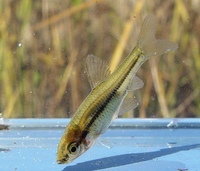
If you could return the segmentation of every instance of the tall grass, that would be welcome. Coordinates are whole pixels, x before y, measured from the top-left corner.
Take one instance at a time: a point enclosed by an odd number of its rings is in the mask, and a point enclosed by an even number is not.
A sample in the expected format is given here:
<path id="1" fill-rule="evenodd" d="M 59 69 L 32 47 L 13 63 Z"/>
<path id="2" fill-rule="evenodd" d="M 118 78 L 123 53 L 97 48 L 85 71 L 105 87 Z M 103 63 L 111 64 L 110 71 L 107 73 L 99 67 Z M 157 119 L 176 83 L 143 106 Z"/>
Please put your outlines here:
<path id="1" fill-rule="evenodd" d="M 164 1 L 160 0 L 156 1 L 138 0 L 118 0 L 114 1 L 108 0 L 89 0 L 87 1 L 75 0 L 58 1 L 4 0 L 0 2 L 0 114 L 2 111 L 4 117 L 10 118 L 15 117 L 71 117 L 79 105 L 90 92 L 90 88 L 84 68 L 84 61 L 86 56 L 91 53 L 109 62 L 112 72 L 120 62 L 130 51 L 136 43 L 138 34 L 142 23 L 142 19 L 149 13 L 153 13 L 159 21 L 159 27 L 157 31 L 157 36 L 166 39 L 179 43 L 179 48 L 176 52 L 151 59 L 143 65 L 137 74 L 145 83 L 144 87 L 135 93 L 140 105 L 135 111 L 124 115 L 124 117 L 200 117 L 200 53 L 199 49 L 200 39 L 200 32 L 199 1 L 184 1 L 174 0 Z"/>

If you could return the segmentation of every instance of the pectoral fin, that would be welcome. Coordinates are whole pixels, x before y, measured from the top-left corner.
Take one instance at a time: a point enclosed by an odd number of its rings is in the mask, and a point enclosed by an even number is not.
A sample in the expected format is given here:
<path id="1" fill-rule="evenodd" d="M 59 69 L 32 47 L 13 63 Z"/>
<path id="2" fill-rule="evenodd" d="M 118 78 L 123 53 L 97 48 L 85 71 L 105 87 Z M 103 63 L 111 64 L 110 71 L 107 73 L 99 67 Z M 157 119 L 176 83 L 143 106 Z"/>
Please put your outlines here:
<path id="1" fill-rule="evenodd" d="M 110 72 L 109 68 L 106 62 L 102 60 L 94 55 L 88 55 L 86 59 L 86 70 L 89 81 L 90 84 L 92 89 L 93 89 L 102 82 L 106 80 L 105 79 L 109 76 Z"/>

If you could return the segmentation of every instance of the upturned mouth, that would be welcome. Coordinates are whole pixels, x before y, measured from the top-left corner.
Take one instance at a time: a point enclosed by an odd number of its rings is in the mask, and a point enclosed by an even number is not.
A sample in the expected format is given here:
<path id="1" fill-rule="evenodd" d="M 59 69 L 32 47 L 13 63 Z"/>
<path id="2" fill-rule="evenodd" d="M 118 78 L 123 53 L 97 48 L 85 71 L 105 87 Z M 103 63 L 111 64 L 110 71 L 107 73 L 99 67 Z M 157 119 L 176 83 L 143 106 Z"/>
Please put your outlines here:
<path id="1" fill-rule="evenodd" d="M 64 164 L 69 162 L 68 158 L 69 159 L 68 155 L 67 157 L 61 159 L 57 159 L 57 163 L 60 164 Z"/>

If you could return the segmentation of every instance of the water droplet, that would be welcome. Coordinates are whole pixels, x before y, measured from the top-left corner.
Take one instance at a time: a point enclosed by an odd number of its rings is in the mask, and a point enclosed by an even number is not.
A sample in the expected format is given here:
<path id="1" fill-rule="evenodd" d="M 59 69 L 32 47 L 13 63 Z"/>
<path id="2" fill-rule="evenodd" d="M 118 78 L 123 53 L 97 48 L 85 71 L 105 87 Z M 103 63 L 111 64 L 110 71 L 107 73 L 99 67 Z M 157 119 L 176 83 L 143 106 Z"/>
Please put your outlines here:
<path id="1" fill-rule="evenodd" d="M 171 51 L 171 49 L 168 49 L 164 52 L 167 53 Z"/>
<path id="2" fill-rule="evenodd" d="M 154 101 L 155 99 L 155 97 L 153 96 L 151 96 L 151 100 Z"/>
<path id="3" fill-rule="evenodd" d="M 178 127 L 178 124 L 176 120 L 171 120 L 173 121 L 169 122 L 170 123 L 166 126 L 169 128 L 174 128 Z"/>
<path id="4" fill-rule="evenodd" d="M 168 142 L 167 145 L 170 149 L 171 148 L 177 145 L 177 142 Z"/>

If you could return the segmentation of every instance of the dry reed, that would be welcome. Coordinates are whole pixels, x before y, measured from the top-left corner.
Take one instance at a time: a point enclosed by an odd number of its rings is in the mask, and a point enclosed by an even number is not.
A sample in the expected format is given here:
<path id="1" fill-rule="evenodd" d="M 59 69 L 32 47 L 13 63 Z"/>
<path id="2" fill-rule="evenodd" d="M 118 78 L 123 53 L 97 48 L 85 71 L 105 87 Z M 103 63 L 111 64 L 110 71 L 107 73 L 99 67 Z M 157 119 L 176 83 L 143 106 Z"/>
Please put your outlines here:
<path id="1" fill-rule="evenodd" d="M 128 117 L 199 117 L 200 105 L 200 93 L 199 89 L 200 81 L 200 53 L 199 49 L 200 39 L 200 13 L 198 8 L 200 5 L 200 1 L 174 0 L 164 1 L 160 0 L 156 1 L 138 0 L 119 0 L 113 1 L 109 0 L 67 1 L 46 1 L 18 0 L 14 1 L 10 0 L 0 1 L 0 112 L 3 112 L 3 116 L 8 118 L 15 117 L 22 117 L 26 118 L 33 117 L 71 117 L 73 113 L 90 91 L 90 89 L 84 69 L 84 60 L 87 55 L 91 53 L 109 62 L 112 72 L 120 62 L 130 51 L 132 47 L 136 44 L 138 32 L 144 17 L 149 13 L 153 13 L 159 19 L 158 37 L 168 39 L 179 43 L 179 48 L 176 52 L 152 59 L 144 64 L 138 72 L 138 76 L 144 80 L 145 84 L 143 88 L 135 93 L 141 105 L 135 111 L 123 116 Z"/>

